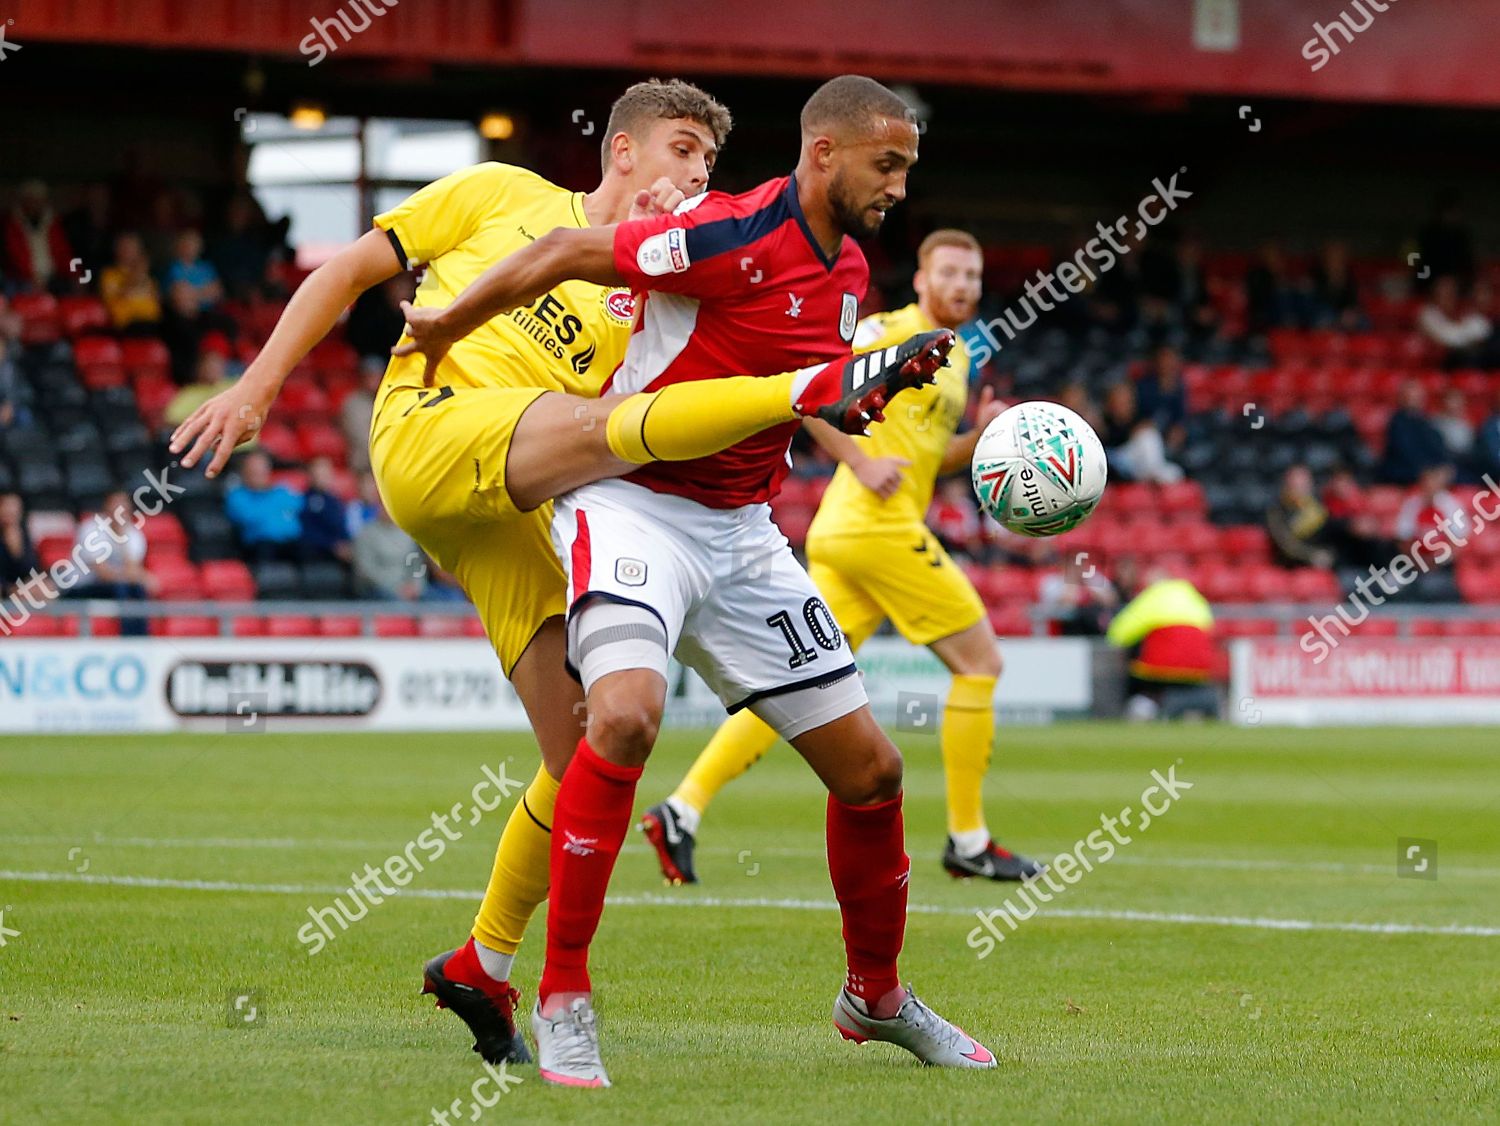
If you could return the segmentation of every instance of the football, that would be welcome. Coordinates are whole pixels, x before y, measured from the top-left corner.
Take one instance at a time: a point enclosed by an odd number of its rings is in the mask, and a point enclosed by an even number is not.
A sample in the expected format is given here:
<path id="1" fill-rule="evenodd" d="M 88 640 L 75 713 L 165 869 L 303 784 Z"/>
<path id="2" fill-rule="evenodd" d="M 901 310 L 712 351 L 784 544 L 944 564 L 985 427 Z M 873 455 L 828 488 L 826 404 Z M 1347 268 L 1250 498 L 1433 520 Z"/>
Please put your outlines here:
<path id="1" fill-rule="evenodd" d="M 1011 406 L 988 425 L 977 442 L 971 466 L 973 488 L 983 508 L 1005 528 L 1026 536 L 1045 537 L 1063 533 L 1079 525 L 1097 506 L 1107 482 L 1106 454 L 1094 429 L 1076 412 L 1052 402 L 1030 401 Z"/>

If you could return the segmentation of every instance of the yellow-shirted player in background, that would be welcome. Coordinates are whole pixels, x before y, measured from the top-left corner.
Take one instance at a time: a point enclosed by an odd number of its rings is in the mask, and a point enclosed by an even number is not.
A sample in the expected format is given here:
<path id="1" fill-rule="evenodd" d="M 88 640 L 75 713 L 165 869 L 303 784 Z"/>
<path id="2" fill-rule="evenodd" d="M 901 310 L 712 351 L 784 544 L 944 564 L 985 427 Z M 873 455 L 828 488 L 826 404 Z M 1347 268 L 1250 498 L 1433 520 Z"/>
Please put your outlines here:
<path id="1" fill-rule="evenodd" d="M 1018 881 L 1039 874 L 1045 866 L 995 845 L 987 828 L 982 805 L 982 781 L 990 761 L 994 732 L 993 696 L 1002 665 L 998 646 L 978 592 L 924 523 L 937 477 L 967 467 L 980 432 L 1004 407 L 986 390 L 981 394 L 975 428 L 958 436 L 967 400 L 969 360 L 960 342 L 932 386 L 906 392 L 867 438 L 851 438 L 814 419 L 806 423 L 817 442 L 841 461 L 809 529 L 806 545 L 809 572 L 852 647 L 857 649 L 888 618 L 908 641 L 929 647 L 954 675 L 939 735 L 946 778 L 948 837 L 942 864 L 954 876 Z M 745 710 L 725 721 L 673 794 L 646 812 L 641 825 L 655 848 L 665 877 L 674 882 L 694 883 L 693 848 L 701 816 L 717 792 L 761 757 L 777 741 L 773 730 Z M 954 329 L 974 316 L 980 294 L 983 259 L 978 241 L 962 230 L 939 230 L 928 236 L 919 248 L 915 304 L 861 321 L 855 341 L 857 351 L 874 350 L 939 326 Z"/>

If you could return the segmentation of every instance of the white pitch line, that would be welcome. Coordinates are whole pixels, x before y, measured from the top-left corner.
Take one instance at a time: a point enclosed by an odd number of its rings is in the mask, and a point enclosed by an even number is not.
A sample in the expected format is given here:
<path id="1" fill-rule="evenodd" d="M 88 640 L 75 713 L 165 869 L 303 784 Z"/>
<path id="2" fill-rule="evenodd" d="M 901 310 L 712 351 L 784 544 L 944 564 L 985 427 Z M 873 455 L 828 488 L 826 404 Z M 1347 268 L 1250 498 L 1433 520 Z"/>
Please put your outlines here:
<path id="1" fill-rule="evenodd" d="M 252 838 L 217 838 L 81 837 L 0 834 L 0 844 L 85 846 L 135 848 L 204 848 L 289 851 L 303 848 L 333 850 L 389 850 L 390 842 L 344 839 Z M 1207 870 L 1313 872 L 1350 875 L 1391 875 L 1395 864 L 1371 864 L 1325 861 L 1300 861 L 1269 859 L 1119 855 L 1113 863 L 1124 865 Z M 820 849 L 769 846 L 750 849 L 755 855 L 821 860 L 827 853 Z M 1444 877 L 1500 879 L 1500 868 L 1443 866 Z M 746 850 L 728 846 L 698 845 L 697 855 L 739 855 Z M 630 854 L 646 854 L 654 851 L 647 845 L 627 843 L 621 851 Z"/>
<path id="2" fill-rule="evenodd" d="M 1039 917 L 1257 929 L 1287 931 L 1500 938 L 1500 927 L 1457 924 L 1438 925 L 1350 922 L 1120 910 L 1054 908 L 1039 912 Z M 185 880 L 158 877 L 0 870 L 0 880 L 66 883 L 179 890 L 322 896 L 349 894 L 350 888 L 289 884 L 253 884 L 225 881 Z M 618 907 L 649 907 L 810 910 L 831 912 L 839 910 L 834 901 L 786 898 L 686 897 L 645 894 L 607 897 L 606 904 Z M 482 894 L 479 890 L 405 888 L 396 894 L 416 898 L 477 900 Z M 958 907 L 928 904 L 909 904 L 909 914 L 973 917 L 994 907 Z"/>

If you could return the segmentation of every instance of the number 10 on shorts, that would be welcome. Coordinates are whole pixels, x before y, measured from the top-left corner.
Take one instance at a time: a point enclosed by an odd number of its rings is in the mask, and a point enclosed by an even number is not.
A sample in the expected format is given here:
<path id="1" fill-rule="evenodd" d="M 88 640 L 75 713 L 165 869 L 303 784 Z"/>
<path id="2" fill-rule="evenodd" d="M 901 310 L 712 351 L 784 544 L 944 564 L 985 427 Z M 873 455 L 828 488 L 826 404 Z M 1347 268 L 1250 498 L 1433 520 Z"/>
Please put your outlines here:
<path id="1" fill-rule="evenodd" d="M 802 619 L 818 648 L 830 652 L 837 652 L 842 646 L 842 634 L 830 611 L 820 598 L 812 597 L 807 599 L 802 608 Z M 783 610 L 767 618 L 765 623 L 779 631 L 791 650 L 788 666 L 789 670 L 796 670 L 816 660 L 819 653 L 804 641 L 798 625 L 788 611 Z"/>

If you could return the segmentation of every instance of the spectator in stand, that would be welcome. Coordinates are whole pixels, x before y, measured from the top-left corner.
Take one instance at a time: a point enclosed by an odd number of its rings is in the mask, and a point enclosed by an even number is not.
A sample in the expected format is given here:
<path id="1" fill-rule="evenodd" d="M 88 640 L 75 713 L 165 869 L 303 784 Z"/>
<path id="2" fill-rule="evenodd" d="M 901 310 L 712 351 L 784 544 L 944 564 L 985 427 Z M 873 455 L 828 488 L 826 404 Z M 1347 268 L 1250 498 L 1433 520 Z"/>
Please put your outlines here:
<path id="1" fill-rule="evenodd" d="M 1324 244 L 1318 259 L 1312 268 L 1311 289 L 1311 324 L 1317 328 L 1335 328 L 1344 332 L 1357 332 L 1367 328 L 1367 321 L 1360 307 L 1358 288 L 1350 268 L 1347 245 L 1338 241 L 1330 241 Z"/>
<path id="2" fill-rule="evenodd" d="M 1346 465 L 1334 467 L 1326 483 L 1321 497 L 1321 501 L 1330 518 L 1344 521 L 1352 526 L 1364 519 L 1366 515 L 1366 502 L 1353 472 Z"/>
<path id="3" fill-rule="evenodd" d="M 269 235 L 265 219 L 254 199 L 248 192 L 240 191 L 230 198 L 226 207 L 224 231 L 211 241 L 209 255 L 223 283 L 225 294 L 237 300 L 248 300 L 254 293 L 264 273 L 269 250 Z"/>
<path id="4" fill-rule="evenodd" d="M 1453 468 L 1447 465 L 1435 465 L 1424 470 L 1411 493 L 1406 499 L 1397 514 L 1395 530 L 1399 541 L 1412 546 L 1432 529 L 1447 526 L 1456 537 L 1465 537 L 1469 529 L 1469 521 L 1463 505 L 1449 489 L 1454 479 Z"/>
<path id="5" fill-rule="evenodd" d="M 1152 420 L 1141 415 L 1138 406 L 1135 386 L 1128 381 L 1121 381 L 1110 388 L 1106 395 L 1104 410 L 1104 429 L 1099 435 L 1106 449 L 1110 472 L 1126 480 L 1170 483 L 1181 481 L 1183 474 L 1181 468 L 1167 459 L 1163 436 Z"/>
<path id="6" fill-rule="evenodd" d="M 11 429 L 29 429 L 33 424 L 32 415 L 20 401 L 21 377 L 18 367 L 11 357 L 12 344 L 6 336 L 0 334 L 0 434 Z"/>
<path id="7" fill-rule="evenodd" d="M 1075 380 L 1066 384 L 1059 393 L 1058 402 L 1076 412 L 1098 432 L 1102 432 L 1104 425 L 1102 415 L 1097 404 L 1090 395 L 1086 384 L 1080 380 Z"/>
<path id="8" fill-rule="evenodd" d="M 1479 473 L 1491 479 L 1485 483 L 1493 488 L 1492 481 L 1500 481 L 1500 389 L 1496 391 L 1494 408 L 1479 429 L 1475 445 L 1475 462 Z"/>
<path id="9" fill-rule="evenodd" d="M 188 418 L 199 406 L 232 384 L 227 373 L 228 344 L 219 334 L 210 334 L 203 341 L 196 368 L 194 381 L 177 392 L 167 405 L 161 417 L 166 427 L 175 427 Z"/>
<path id="10" fill-rule="evenodd" d="M 1388 559 L 1393 554 L 1388 543 L 1357 530 L 1347 521 L 1333 517 L 1315 495 L 1313 477 L 1309 469 L 1301 464 L 1289 467 L 1284 474 L 1281 491 L 1267 512 L 1266 523 L 1276 560 L 1284 567 L 1314 566 L 1323 569 L 1339 566 L 1367 567 Z"/>
<path id="11" fill-rule="evenodd" d="M 46 185 L 39 180 L 27 180 L 17 190 L 15 203 L 0 228 L 3 233 L 3 252 L 8 280 L 23 287 L 40 291 L 61 289 L 67 284 L 72 252 L 62 225 L 51 206 Z"/>
<path id="12" fill-rule="evenodd" d="M 982 548 L 982 535 L 978 509 L 972 497 L 971 488 L 966 478 L 953 477 L 940 482 L 927 521 L 940 543 L 953 555 L 967 559 L 977 558 Z"/>
<path id="13" fill-rule="evenodd" d="M 1179 451 L 1185 443 L 1186 434 L 1187 400 L 1182 371 L 1182 357 L 1172 345 L 1162 345 L 1154 351 L 1151 369 L 1141 378 L 1137 386 L 1137 398 L 1140 414 L 1153 422 L 1162 436 L 1166 449 L 1171 452 Z"/>
<path id="14" fill-rule="evenodd" d="M 355 498 L 349 501 L 346 507 L 346 518 L 348 535 L 351 540 L 356 537 L 362 528 L 375 520 L 382 506 L 382 502 L 376 481 L 372 473 L 367 470 L 359 474 Z"/>
<path id="15" fill-rule="evenodd" d="M 177 236 L 182 226 L 179 220 L 177 195 L 169 188 L 160 188 L 149 205 L 149 220 L 142 229 L 142 240 L 154 271 L 159 273 L 165 271 L 173 256 Z"/>
<path id="16" fill-rule="evenodd" d="M 41 564 L 27 527 L 24 504 L 18 493 L 0 493 L 0 598 L 8 598 L 17 592 L 17 588 L 41 571 Z"/>
<path id="17" fill-rule="evenodd" d="M 1448 459 L 1454 466 L 1457 479 L 1470 483 L 1476 482 L 1478 478 L 1474 471 L 1475 429 L 1469 418 L 1467 402 L 1464 392 L 1456 388 L 1450 388 L 1444 393 L 1442 410 L 1432 417 L 1433 424 L 1443 439 Z"/>
<path id="18" fill-rule="evenodd" d="M 244 557 L 250 563 L 277 561 L 296 562 L 300 555 L 302 496 L 291 488 L 272 481 L 272 461 L 264 452 L 253 451 L 244 456 L 240 469 L 240 481 L 228 490 L 225 497 L 225 512 L 237 532 Z"/>
<path id="19" fill-rule="evenodd" d="M 100 511 L 91 518 L 80 521 L 76 532 L 73 556 L 84 576 L 84 581 L 66 593 L 69 597 L 82 599 L 143 600 L 155 595 L 159 581 L 145 569 L 146 541 L 135 520 L 136 514 L 129 495 L 122 489 L 114 489 L 104 498 Z M 120 629 L 121 636 L 144 636 L 147 632 L 146 620 L 121 618 Z"/>
<path id="20" fill-rule="evenodd" d="M 1441 277 L 1434 282 L 1428 303 L 1418 313 L 1417 326 L 1424 336 L 1443 350 L 1442 366 L 1449 370 L 1466 367 L 1491 366 L 1493 359 L 1490 347 L 1493 331 L 1490 319 L 1471 303 L 1467 304 L 1462 301 L 1458 280 L 1452 277 Z"/>
<path id="21" fill-rule="evenodd" d="M 1209 603 L 1187 579 L 1172 578 L 1164 569 L 1154 568 L 1147 575 L 1146 586 L 1112 619 L 1106 634 L 1111 645 L 1130 651 L 1127 718 L 1134 720 L 1169 719 L 1193 715 L 1203 718 L 1217 718 L 1220 701 L 1214 683 L 1219 676 L 1221 661 L 1213 639 L 1214 618 Z"/>
<path id="22" fill-rule="evenodd" d="M 390 351 L 399 339 L 405 327 L 405 319 L 400 307 L 400 302 L 412 300 L 415 293 L 410 273 L 398 273 L 381 284 L 364 291 L 356 300 L 350 312 L 346 333 L 347 340 L 362 359 L 378 359 L 383 367 L 390 357 Z"/>
<path id="23" fill-rule="evenodd" d="M 1381 469 L 1381 478 L 1389 484 L 1411 485 L 1426 468 L 1447 462 L 1448 454 L 1442 436 L 1425 412 L 1425 392 L 1417 380 L 1406 380 L 1398 392 L 1398 407 L 1389 420 L 1386 433 L 1384 458 Z"/>
<path id="24" fill-rule="evenodd" d="M 412 601 L 422 599 L 427 583 L 427 559 L 414 541 L 394 523 L 382 504 L 374 520 L 364 525 L 353 539 L 352 553 L 353 567 L 357 593 L 365 597 Z"/>
<path id="25" fill-rule="evenodd" d="M 347 564 L 352 556 L 344 502 L 335 493 L 334 464 L 327 456 L 318 456 L 308 464 L 308 485 L 301 513 L 301 542 L 303 559 L 311 561 L 334 561 Z"/>
<path id="26" fill-rule="evenodd" d="M 111 255 L 114 228 L 110 193 L 107 185 L 96 182 L 85 187 L 80 196 L 79 205 L 63 217 L 63 227 L 73 254 L 81 259 L 83 268 L 101 271 Z"/>
<path id="27" fill-rule="evenodd" d="M 168 292 L 168 310 L 161 327 L 161 335 L 171 355 L 173 379 L 182 386 L 193 381 L 199 356 L 210 334 L 218 334 L 224 338 L 223 346 L 227 353 L 236 334 L 236 327 L 233 321 L 220 311 L 202 308 L 197 292 L 191 283 L 181 281 L 171 286 Z"/>
<path id="28" fill-rule="evenodd" d="M 1435 288 L 1439 280 L 1446 277 L 1456 279 L 1461 289 L 1468 289 L 1475 277 L 1475 262 L 1472 233 L 1463 218 L 1460 198 L 1456 192 L 1447 191 L 1436 199 L 1432 217 L 1419 233 L 1420 267 L 1428 271 L 1428 280 L 1418 279 L 1418 289 Z"/>
<path id="29" fill-rule="evenodd" d="M 200 310 L 209 310 L 218 305 L 223 296 L 223 289 L 217 270 L 203 255 L 203 242 L 198 230 L 186 229 L 177 234 L 174 244 L 174 255 L 165 272 L 164 280 L 170 290 L 184 285 L 191 289 Z"/>
<path id="30" fill-rule="evenodd" d="M 114 262 L 102 271 L 100 282 L 100 294 L 116 329 L 129 333 L 155 332 L 162 317 L 160 294 L 140 237 L 132 232 L 123 232 L 114 239 Z"/>
<path id="31" fill-rule="evenodd" d="M 1263 332 L 1270 329 L 1299 326 L 1305 319 L 1305 298 L 1292 278 L 1279 245 L 1269 241 L 1260 247 L 1256 263 L 1247 272 L 1245 283 L 1247 302 L 1247 324 L 1250 332 Z"/>
<path id="32" fill-rule="evenodd" d="M 1066 565 L 1046 572 L 1041 578 L 1038 588 L 1038 604 L 1048 620 L 1054 624 L 1056 633 L 1065 636 L 1101 636 L 1120 601 L 1114 586 L 1086 556 L 1082 566 Z"/>
<path id="33" fill-rule="evenodd" d="M 383 378 L 386 359 L 367 357 L 361 360 L 360 373 L 360 386 L 346 396 L 340 408 L 340 427 L 347 444 L 349 469 L 362 472 L 370 468 L 369 449 L 369 438 L 376 394 Z"/>

